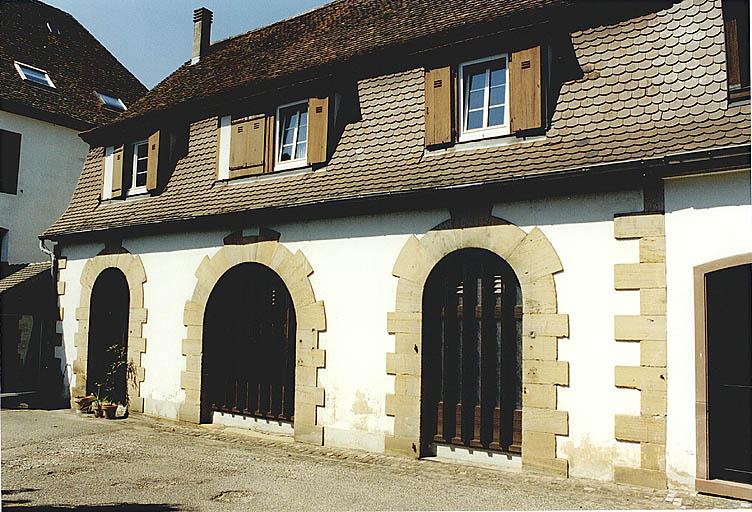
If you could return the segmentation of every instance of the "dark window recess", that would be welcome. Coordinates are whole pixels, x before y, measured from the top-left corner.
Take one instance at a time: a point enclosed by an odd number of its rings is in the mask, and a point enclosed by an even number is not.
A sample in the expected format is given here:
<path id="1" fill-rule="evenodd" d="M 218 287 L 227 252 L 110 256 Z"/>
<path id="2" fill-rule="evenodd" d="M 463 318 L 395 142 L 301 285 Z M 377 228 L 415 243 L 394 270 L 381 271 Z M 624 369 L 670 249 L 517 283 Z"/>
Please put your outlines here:
<path id="1" fill-rule="evenodd" d="M 21 134 L 0 129 L 0 192 L 4 193 L 13 194 L 17 193 L 19 169 L 21 140 Z"/>
<path id="2" fill-rule="evenodd" d="M 749 0 L 723 0 L 722 6 L 723 10 L 726 51 L 726 57 L 729 91 L 731 99 L 749 98 L 750 88 L 750 27 L 749 23 L 750 11 Z"/>
<path id="3" fill-rule="evenodd" d="M 449 444 L 517 453 L 521 452 L 521 429 L 522 415 L 521 392 L 521 329 L 522 315 L 520 286 L 512 269 L 498 256 L 482 249 L 466 249 L 448 255 L 433 270 L 424 289 L 423 323 L 421 453 L 430 453 L 432 443 Z"/>

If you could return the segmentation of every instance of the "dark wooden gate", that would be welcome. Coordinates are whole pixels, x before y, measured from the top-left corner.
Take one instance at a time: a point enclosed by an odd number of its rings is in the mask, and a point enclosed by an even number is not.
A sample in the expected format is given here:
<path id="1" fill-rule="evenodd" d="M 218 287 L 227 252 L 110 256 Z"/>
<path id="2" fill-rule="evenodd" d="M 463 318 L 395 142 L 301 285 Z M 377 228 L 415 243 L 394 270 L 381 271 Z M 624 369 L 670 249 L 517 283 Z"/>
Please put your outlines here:
<path id="1" fill-rule="evenodd" d="M 511 268 L 497 255 L 482 249 L 465 249 L 448 255 L 433 270 L 426 283 L 423 301 L 422 412 L 422 453 L 429 453 L 431 443 L 445 443 L 501 451 L 521 453 L 521 295 L 518 281 Z"/>
<path id="2" fill-rule="evenodd" d="M 120 270 L 115 268 L 107 268 L 98 276 L 92 289 L 90 309 L 86 390 L 88 394 L 95 393 L 114 402 L 125 404 L 127 400 L 127 343 L 130 299 L 130 293 L 126 278 Z"/>
<path id="3" fill-rule="evenodd" d="M 207 303 L 204 325 L 204 348 L 202 366 L 202 421 L 210 422 L 214 411 L 292 422 L 294 414 L 295 361 L 295 312 L 288 290 L 279 276 L 266 267 L 252 262 L 232 268 L 218 281 Z"/>
<path id="4" fill-rule="evenodd" d="M 708 385 L 708 426 L 709 478 L 752 484 L 752 264 L 746 264 L 713 272 L 706 274 L 706 290 Z"/>

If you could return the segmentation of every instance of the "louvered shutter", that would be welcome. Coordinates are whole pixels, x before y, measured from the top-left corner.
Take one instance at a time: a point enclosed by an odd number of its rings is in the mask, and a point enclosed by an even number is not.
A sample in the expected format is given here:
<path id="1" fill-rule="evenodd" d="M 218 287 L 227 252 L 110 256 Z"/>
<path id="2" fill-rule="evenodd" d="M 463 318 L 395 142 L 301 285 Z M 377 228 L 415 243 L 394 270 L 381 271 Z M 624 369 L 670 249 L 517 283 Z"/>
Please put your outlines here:
<path id="1" fill-rule="evenodd" d="M 325 162 L 327 158 L 329 119 L 329 97 L 325 98 L 310 98 L 308 104 L 308 117 L 307 154 L 308 164 L 316 164 Z"/>
<path id="2" fill-rule="evenodd" d="M 727 19 L 724 23 L 724 27 L 726 46 L 726 54 L 728 81 L 729 86 L 737 86 L 741 85 L 741 78 L 739 48 L 739 41 L 737 29 L 737 19 Z"/>
<path id="3" fill-rule="evenodd" d="M 541 46 L 530 48 L 512 53 L 509 65 L 511 131 L 516 132 L 541 128 L 543 115 L 541 69 Z"/>
<path id="4" fill-rule="evenodd" d="M 123 181 L 124 159 L 124 146 L 121 145 L 114 148 L 112 159 L 113 157 L 112 178 L 112 198 L 120 198 L 123 194 Z"/>
<path id="5" fill-rule="evenodd" d="M 231 128 L 230 159 L 230 178 L 259 174 L 264 172 L 264 166 L 266 142 L 266 119 L 262 114 L 238 119 L 232 121 Z"/>
<path id="6" fill-rule="evenodd" d="M 146 187 L 148 191 L 156 190 L 158 185 L 159 179 L 158 179 L 160 159 L 160 131 L 157 131 L 149 136 L 147 143 L 148 143 L 147 174 Z"/>
<path id="7" fill-rule="evenodd" d="M 452 87 L 451 70 L 449 66 L 425 71 L 425 147 L 450 143 L 452 139 L 452 121 L 453 117 L 452 100 Z"/>

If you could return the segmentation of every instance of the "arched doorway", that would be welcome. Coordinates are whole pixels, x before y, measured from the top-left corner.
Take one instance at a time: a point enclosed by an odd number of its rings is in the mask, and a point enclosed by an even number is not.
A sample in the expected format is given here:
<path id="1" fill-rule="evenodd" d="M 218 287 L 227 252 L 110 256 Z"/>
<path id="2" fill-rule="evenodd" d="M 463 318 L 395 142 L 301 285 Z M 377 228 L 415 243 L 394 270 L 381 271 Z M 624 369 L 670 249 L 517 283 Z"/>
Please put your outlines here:
<path id="1" fill-rule="evenodd" d="M 522 348 L 521 343 L 522 301 L 520 285 L 511 267 L 499 256 L 485 249 L 466 248 L 450 253 L 437 264 L 428 276 L 423 292 L 422 345 L 421 455 L 433 453 L 432 444 L 448 444 L 521 454 L 522 436 Z"/>
<path id="2" fill-rule="evenodd" d="M 295 344 L 296 322 L 295 310 L 288 290 L 281 278 L 272 269 L 257 263 L 243 263 L 230 269 L 218 280 L 209 297 L 204 315 L 203 332 L 203 350 L 201 370 L 201 422 L 211 422 L 215 411 L 289 422 L 293 422 L 295 390 Z"/>
<path id="3" fill-rule="evenodd" d="M 90 304 L 86 390 L 87 394 L 97 393 L 115 403 L 126 404 L 128 400 L 127 391 L 127 346 L 130 303 L 130 294 L 127 280 L 123 272 L 116 268 L 106 268 L 97 278 L 92 289 Z"/>

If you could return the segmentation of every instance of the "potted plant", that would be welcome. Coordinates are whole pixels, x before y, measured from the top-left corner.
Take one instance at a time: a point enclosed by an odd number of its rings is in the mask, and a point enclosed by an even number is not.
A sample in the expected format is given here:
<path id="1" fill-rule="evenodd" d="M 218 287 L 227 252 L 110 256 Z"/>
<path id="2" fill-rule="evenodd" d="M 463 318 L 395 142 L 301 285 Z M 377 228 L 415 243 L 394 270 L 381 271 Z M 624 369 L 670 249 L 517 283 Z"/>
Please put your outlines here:
<path id="1" fill-rule="evenodd" d="M 105 396 L 101 394 L 101 385 L 97 383 L 97 392 L 92 395 L 91 408 L 94 414 L 94 416 L 99 418 L 104 417 L 104 406 L 110 403 L 110 400 Z"/>
<path id="2" fill-rule="evenodd" d="M 93 413 L 92 407 L 92 403 L 94 399 L 94 395 L 89 395 L 85 396 L 76 396 L 73 401 L 77 404 L 78 412 L 85 414 L 89 414 Z"/>

